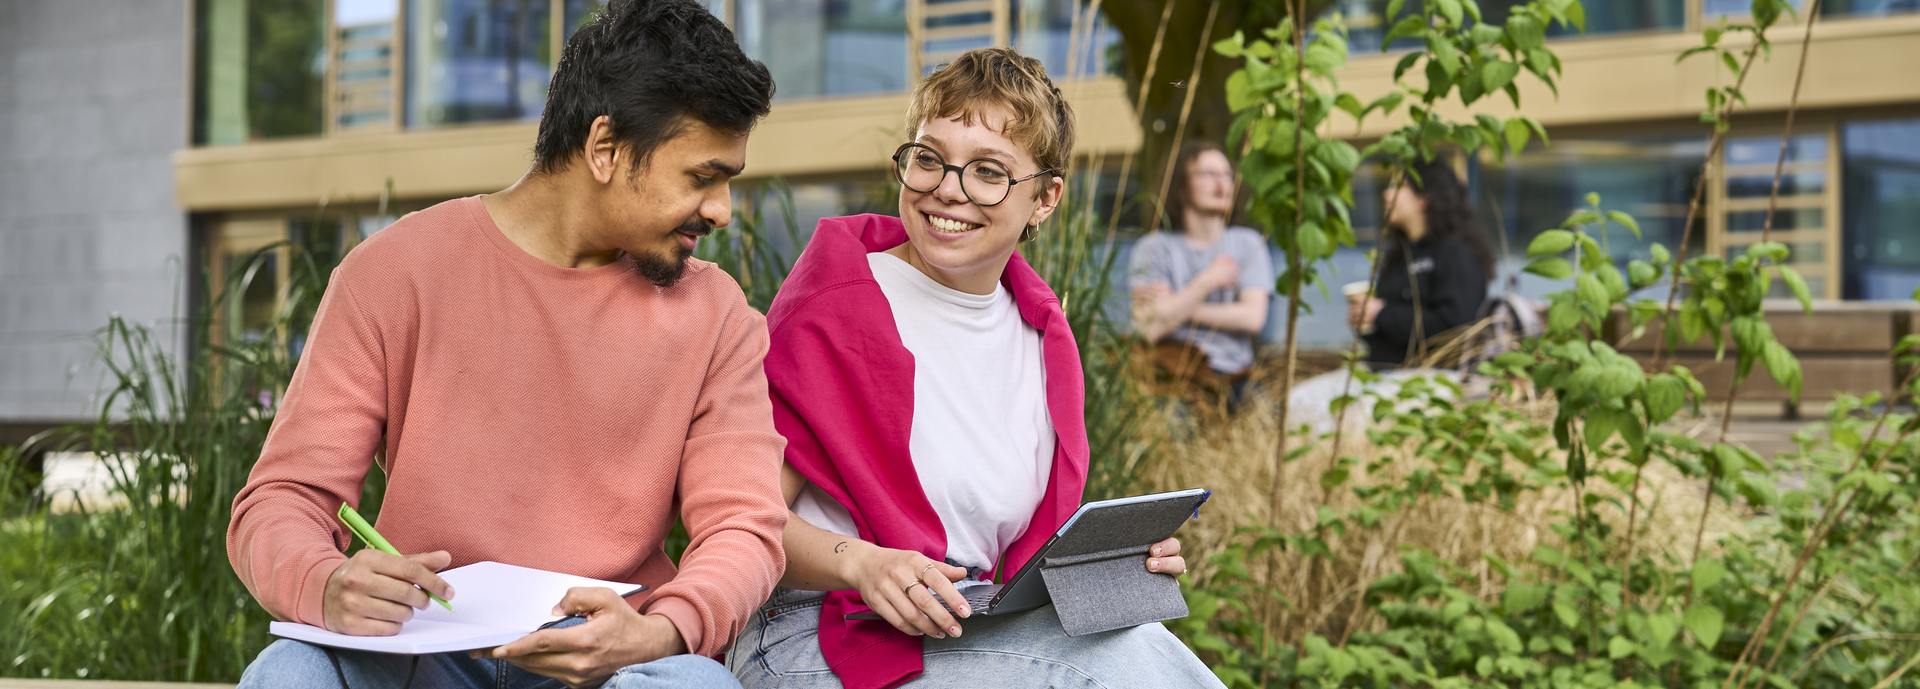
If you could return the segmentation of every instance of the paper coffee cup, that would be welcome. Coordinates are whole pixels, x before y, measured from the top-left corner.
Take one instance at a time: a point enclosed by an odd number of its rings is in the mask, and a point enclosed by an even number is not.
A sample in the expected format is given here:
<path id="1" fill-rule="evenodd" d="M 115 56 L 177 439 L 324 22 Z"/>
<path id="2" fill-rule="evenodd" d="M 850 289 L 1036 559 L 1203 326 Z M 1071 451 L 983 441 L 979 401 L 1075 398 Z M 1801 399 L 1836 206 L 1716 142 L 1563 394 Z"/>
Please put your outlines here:
<path id="1" fill-rule="evenodd" d="M 1356 304 L 1367 298 L 1371 286 L 1369 281 L 1356 281 L 1345 284 L 1341 289 L 1350 304 Z M 1362 335 L 1372 334 L 1373 329 L 1369 323 L 1358 332 Z"/>

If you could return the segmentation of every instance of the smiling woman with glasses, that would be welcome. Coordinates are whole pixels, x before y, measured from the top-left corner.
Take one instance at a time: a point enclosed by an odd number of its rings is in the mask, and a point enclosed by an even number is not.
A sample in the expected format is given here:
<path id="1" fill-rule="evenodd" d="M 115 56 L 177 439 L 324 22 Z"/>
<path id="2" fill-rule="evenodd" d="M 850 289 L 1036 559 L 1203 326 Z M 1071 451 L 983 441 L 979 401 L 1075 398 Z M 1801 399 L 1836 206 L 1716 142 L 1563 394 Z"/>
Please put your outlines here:
<path id="1" fill-rule="evenodd" d="M 1219 681 L 1160 623 L 1068 638 L 1052 606 L 1010 614 L 975 615 L 960 592 L 1020 569 L 1080 505 L 1089 452 L 1084 419 L 1084 378 L 1076 344 L 1056 296 L 1015 249 L 1035 236 L 1061 203 L 1073 140 L 1073 114 L 1038 62 L 1007 48 L 972 50 L 920 83 L 908 108 L 909 141 L 891 159 L 900 190 L 899 218 L 873 215 L 823 220 L 767 313 L 771 340 L 765 364 L 777 428 L 788 441 L 782 487 L 791 509 L 782 537 L 789 566 L 773 596 L 735 644 L 728 663 L 746 687 L 1082 686 L 1219 687 Z M 1168 577 L 1186 571 L 1177 540 L 1158 542 L 1142 567 Z M 849 618 L 870 611 L 881 620 Z"/>

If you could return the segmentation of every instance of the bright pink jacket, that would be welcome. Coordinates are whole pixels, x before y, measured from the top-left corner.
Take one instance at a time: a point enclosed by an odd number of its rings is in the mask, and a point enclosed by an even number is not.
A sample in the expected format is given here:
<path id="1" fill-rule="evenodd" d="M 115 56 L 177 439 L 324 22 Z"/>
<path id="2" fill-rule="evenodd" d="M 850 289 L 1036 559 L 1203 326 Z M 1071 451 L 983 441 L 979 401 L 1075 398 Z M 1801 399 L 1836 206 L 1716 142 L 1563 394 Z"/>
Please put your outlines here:
<path id="1" fill-rule="evenodd" d="M 908 450 L 913 406 L 914 359 L 902 344 L 887 301 L 871 273 L 866 254 L 896 247 L 907 240 L 901 221 L 891 216 L 864 215 L 823 220 L 769 310 L 770 349 L 765 362 L 777 431 L 787 439 L 786 461 L 850 511 L 862 539 L 890 548 L 917 551 L 937 561 L 946 558 L 945 528 L 924 494 Z M 1083 375 L 1076 344 L 1056 295 L 1017 252 L 1000 278 L 1013 297 L 1023 319 L 1042 334 L 1047 403 L 1057 440 L 1048 486 L 1027 530 L 1003 556 L 1005 571 L 1017 571 L 1078 508 L 1086 480 L 1089 448 L 1085 430 Z M 867 610 L 856 590 L 829 593 L 822 611 L 819 638 L 826 661 L 848 689 L 884 689 L 915 679 L 923 670 L 922 638 L 902 634 L 883 621 L 848 621 L 844 615 Z"/>

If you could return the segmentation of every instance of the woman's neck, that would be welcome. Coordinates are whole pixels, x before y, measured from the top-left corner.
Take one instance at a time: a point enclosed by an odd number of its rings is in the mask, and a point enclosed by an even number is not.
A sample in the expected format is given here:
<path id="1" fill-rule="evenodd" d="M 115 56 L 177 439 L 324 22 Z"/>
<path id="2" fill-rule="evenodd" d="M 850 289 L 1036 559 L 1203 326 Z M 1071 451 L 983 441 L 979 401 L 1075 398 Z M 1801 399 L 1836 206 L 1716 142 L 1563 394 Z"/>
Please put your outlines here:
<path id="1" fill-rule="evenodd" d="M 1183 233 L 1187 242 L 1196 247 L 1208 247 L 1218 242 L 1223 235 L 1226 227 L 1227 218 L 1224 214 L 1203 212 L 1187 209 L 1182 212 Z"/>
<path id="2" fill-rule="evenodd" d="M 1410 243 L 1418 243 L 1429 233 L 1425 217 L 1421 215 L 1416 215 L 1400 224 L 1400 229 Z"/>
<path id="3" fill-rule="evenodd" d="M 997 288 L 1001 277 L 1014 252 L 1010 251 L 996 261 L 989 260 L 983 264 L 955 270 L 949 270 L 934 266 L 909 241 L 883 252 L 902 260 L 943 286 L 965 293 L 977 295 L 993 294 Z"/>

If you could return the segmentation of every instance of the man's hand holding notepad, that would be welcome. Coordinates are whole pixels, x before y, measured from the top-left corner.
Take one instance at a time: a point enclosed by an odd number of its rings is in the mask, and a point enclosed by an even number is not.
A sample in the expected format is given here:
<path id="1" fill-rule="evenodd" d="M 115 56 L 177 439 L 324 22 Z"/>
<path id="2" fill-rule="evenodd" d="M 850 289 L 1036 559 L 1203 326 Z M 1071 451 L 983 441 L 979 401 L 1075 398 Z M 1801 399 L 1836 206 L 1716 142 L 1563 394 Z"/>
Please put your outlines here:
<path id="1" fill-rule="evenodd" d="M 552 610 L 574 587 L 605 587 L 624 597 L 645 589 L 644 585 L 606 581 L 492 562 L 481 562 L 441 572 L 440 576 L 460 594 L 457 611 L 431 605 L 419 611 L 393 636 L 355 636 L 331 632 L 316 626 L 278 621 L 269 625 L 272 635 L 330 647 L 400 654 L 425 654 L 489 648 L 509 643 L 563 617 Z"/>

